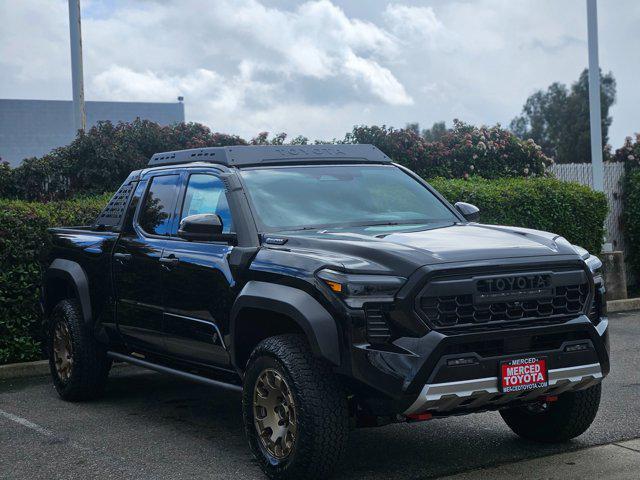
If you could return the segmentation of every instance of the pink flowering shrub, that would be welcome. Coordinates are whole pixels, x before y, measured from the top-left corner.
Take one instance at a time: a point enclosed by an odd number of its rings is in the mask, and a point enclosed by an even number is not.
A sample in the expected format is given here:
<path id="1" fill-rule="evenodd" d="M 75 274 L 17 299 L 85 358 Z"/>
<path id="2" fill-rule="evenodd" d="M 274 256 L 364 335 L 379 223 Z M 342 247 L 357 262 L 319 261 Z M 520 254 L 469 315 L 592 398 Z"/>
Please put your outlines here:
<path id="1" fill-rule="evenodd" d="M 640 168 L 640 133 L 635 133 L 635 140 L 631 137 L 626 137 L 623 146 L 617 149 L 613 157 L 613 161 L 620 162 L 624 162 L 627 168 Z"/>
<path id="2" fill-rule="evenodd" d="M 640 133 L 635 134 L 635 140 L 630 137 L 626 138 L 623 146 L 617 150 L 614 155 L 614 160 L 624 162 L 625 166 L 625 174 L 623 182 L 623 201 L 622 224 L 627 244 L 628 250 L 625 259 L 633 272 L 634 273 L 636 282 L 640 282 Z"/>
<path id="3" fill-rule="evenodd" d="M 238 136 L 212 132 L 208 127 L 195 123 L 181 123 L 169 126 L 162 126 L 146 120 L 137 120 L 129 123 L 102 122 L 77 136 L 69 145 L 54 150 L 43 157 L 26 159 L 18 168 L 10 169 L 6 166 L 0 168 L 0 197 L 47 201 L 69 198 L 79 194 L 92 195 L 115 190 L 132 170 L 143 168 L 153 153 L 190 148 L 251 144 L 255 145 L 308 144 L 308 139 L 300 136 L 289 140 L 284 132 L 269 138 L 269 132 L 262 132 L 249 141 Z M 551 162 L 532 141 L 522 141 L 506 130 L 499 127 L 475 127 L 455 120 L 453 129 L 442 134 L 437 141 L 429 142 L 412 129 L 396 129 L 384 126 L 356 126 L 340 143 L 370 143 L 376 145 L 394 160 L 410 168 L 423 177 L 465 178 L 476 176 L 488 178 L 545 176 L 545 166 Z"/>
<path id="4" fill-rule="evenodd" d="M 150 121 L 138 119 L 130 123 L 120 123 L 102 122 L 85 132 L 81 132 L 69 145 L 58 148 L 43 157 L 25 159 L 21 165 L 11 171 L 11 180 L 13 184 L 11 195 L 4 196 L 29 200 L 52 200 L 68 198 L 80 194 L 98 194 L 115 190 L 132 170 L 143 168 L 154 153 L 181 149 L 246 144 L 240 137 L 218 133 L 212 133 L 208 127 L 195 123 L 180 123 L 169 126 L 162 126 Z M 10 191 L 9 187 L 5 187 L 5 191 Z"/>
<path id="5" fill-rule="evenodd" d="M 446 132 L 438 141 L 429 142 L 412 129 L 396 129 L 392 127 L 364 126 L 355 127 L 345 138 L 345 143 L 373 143 L 395 161 L 415 171 L 423 177 L 467 178 L 471 175 L 476 175 L 487 179 L 509 177 L 524 177 L 545 176 L 545 168 L 553 161 L 542 153 L 541 148 L 531 140 L 524 141 L 499 126 L 489 127 L 477 127 L 455 120 L 453 129 Z"/>

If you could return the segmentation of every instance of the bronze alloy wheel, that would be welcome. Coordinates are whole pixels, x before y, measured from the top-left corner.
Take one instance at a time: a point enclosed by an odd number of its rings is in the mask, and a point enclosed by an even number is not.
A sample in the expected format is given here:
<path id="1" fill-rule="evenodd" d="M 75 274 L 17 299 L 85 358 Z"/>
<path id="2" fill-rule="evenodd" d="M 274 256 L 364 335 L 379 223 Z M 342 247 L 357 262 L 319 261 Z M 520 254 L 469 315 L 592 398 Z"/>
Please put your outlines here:
<path id="1" fill-rule="evenodd" d="M 274 457 L 281 460 L 289 456 L 294 449 L 297 432 L 297 422 L 295 405 L 291 391 L 286 381 L 280 373 L 273 369 L 267 369 L 262 371 L 257 380 L 254 388 L 253 399 L 254 424 L 263 447 Z"/>
<path id="2" fill-rule="evenodd" d="M 73 353 L 71 335 L 67 324 L 63 321 L 59 321 L 55 327 L 53 343 L 53 353 L 55 366 L 57 374 L 61 382 L 66 383 L 71 376 L 73 364 Z"/>

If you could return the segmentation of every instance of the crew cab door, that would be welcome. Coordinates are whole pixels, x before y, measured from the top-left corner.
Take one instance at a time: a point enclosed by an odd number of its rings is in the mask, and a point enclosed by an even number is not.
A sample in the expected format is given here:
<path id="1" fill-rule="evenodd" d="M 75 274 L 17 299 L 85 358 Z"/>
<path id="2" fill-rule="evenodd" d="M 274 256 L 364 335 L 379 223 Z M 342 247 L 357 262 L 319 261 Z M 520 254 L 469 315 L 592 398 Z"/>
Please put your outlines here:
<path id="1" fill-rule="evenodd" d="M 193 363 L 225 367 L 230 365 L 230 358 L 224 346 L 222 335 L 227 331 L 229 313 L 233 299 L 234 280 L 228 264 L 227 257 L 233 246 L 226 242 L 204 242 L 179 239 L 166 246 L 163 255 L 168 261 L 163 267 L 164 315 L 164 328 L 168 353 L 175 358 Z M 214 170 L 191 170 L 186 175 L 186 186 L 179 201 L 175 230 L 183 218 L 190 215 L 206 213 L 217 213 L 223 221 L 223 233 L 233 233 L 234 229 L 224 184 Z"/>
<path id="2" fill-rule="evenodd" d="M 114 249 L 113 258 L 113 276 L 116 295 L 116 314 L 118 328 L 123 339 L 130 350 L 138 352 L 166 353 L 162 323 L 163 318 L 162 295 L 162 256 L 167 244 L 171 243 L 170 236 L 175 218 L 174 212 L 180 188 L 180 171 L 159 173 L 140 182 L 132 200 L 139 204 L 129 225 L 125 227 Z"/>

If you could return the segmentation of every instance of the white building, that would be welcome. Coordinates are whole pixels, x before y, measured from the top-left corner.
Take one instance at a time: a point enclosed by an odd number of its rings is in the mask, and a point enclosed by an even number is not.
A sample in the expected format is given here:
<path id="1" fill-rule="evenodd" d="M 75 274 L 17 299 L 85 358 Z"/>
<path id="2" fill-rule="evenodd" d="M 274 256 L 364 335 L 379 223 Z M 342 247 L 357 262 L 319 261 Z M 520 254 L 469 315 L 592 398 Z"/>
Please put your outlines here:
<path id="1" fill-rule="evenodd" d="M 25 158 L 42 156 L 55 148 L 69 144 L 75 137 L 73 122 L 73 106 L 72 101 L 0 99 L 0 158 L 15 167 Z M 153 121 L 163 126 L 185 121 L 184 105 L 181 101 L 174 103 L 116 102 L 86 101 L 87 129 L 104 119 L 116 123 L 120 121 L 129 122 L 139 118 Z"/>

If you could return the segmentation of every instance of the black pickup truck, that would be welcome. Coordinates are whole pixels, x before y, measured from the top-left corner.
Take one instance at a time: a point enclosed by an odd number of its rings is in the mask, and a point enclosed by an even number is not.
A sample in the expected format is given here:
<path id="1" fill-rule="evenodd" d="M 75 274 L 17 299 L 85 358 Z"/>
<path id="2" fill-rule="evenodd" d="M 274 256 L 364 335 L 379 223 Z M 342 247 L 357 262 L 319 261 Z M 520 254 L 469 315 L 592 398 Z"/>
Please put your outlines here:
<path id="1" fill-rule="evenodd" d="M 243 416 L 248 441 L 264 472 L 272 478 L 326 478 L 345 449 L 350 428 L 426 420 L 487 410 L 497 410 L 515 434 L 542 442 L 565 441 L 583 433 L 593 421 L 599 405 L 602 379 L 609 371 L 609 339 L 600 260 L 557 235 L 529 229 L 480 224 L 478 208 L 466 203 L 450 204 L 419 177 L 369 145 L 216 147 L 154 154 L 146 169 L 132 172 L 92 226 L 51 229 L 52 247 L 43 277 L 43 301 L 53 382 L 62 399 L 75 401 L 97 397 L 103 391 L 112 361 L 122 361 L 214 386 L 242 391 Z"/>

